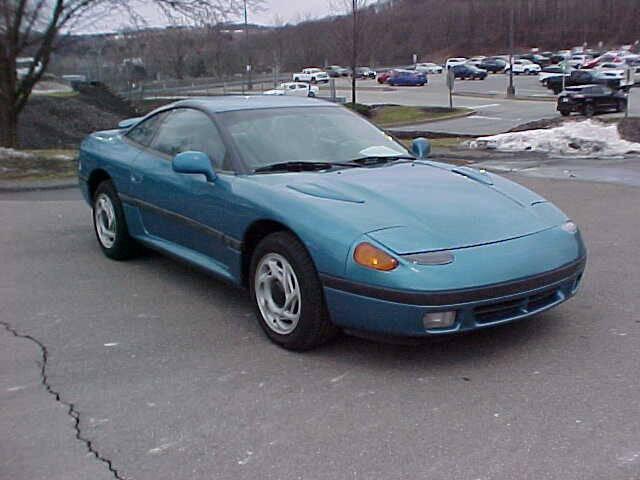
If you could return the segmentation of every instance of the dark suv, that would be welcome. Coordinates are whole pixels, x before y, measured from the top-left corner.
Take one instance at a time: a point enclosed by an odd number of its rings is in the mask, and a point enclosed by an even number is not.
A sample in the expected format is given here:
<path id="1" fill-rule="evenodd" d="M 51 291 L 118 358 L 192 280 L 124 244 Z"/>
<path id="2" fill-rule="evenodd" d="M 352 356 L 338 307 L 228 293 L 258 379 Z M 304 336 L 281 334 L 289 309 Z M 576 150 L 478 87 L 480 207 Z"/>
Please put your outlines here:
<path id="1" fill-rule="evenodd" d="M 478 64 L 479 68 L 488 71 L 486 72 L 496 73 L 504 71 L 508 63 L 504 60 L 499 58 L 487 58 Z"/>
<path id="2" fill-rule="evenodd" d="M 456 65 L 451 68 L 454 74 L 455 78 L 466 79 L 477 79 L 484 80 L 487 75 L 487 71 L 468 64 L 463 64 L 461 65 Z"/>
<path id="3" fill-rule="evenodd" d="M 575 86 L 566 88 L 558 98 L 557 105 L 557 109 L 563 116 L 567 116 L 573 112 L 577 112 L 587 116 L 591 116 L 597 112 L 612 111 L 621 112 L 626 110 L 627 106 L 627 97 L 623 92 L 614 90 L 606 86 L 600 85 L 585 85 L 581 86 Z"/>

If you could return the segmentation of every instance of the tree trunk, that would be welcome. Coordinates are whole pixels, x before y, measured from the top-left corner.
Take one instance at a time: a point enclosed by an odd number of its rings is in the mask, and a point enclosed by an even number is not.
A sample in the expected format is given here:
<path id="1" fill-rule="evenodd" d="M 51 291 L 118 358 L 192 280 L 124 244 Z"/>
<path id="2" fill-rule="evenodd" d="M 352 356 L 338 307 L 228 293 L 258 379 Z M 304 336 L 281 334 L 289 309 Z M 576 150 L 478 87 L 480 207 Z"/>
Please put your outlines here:
<path id="1" fill-rule="evenodd" d="M 2 99 L 0 102 L 0 147 L 16 148 L 18 145 L 17 131 L 18 117 L 17 113 L 10 103 Z"/>

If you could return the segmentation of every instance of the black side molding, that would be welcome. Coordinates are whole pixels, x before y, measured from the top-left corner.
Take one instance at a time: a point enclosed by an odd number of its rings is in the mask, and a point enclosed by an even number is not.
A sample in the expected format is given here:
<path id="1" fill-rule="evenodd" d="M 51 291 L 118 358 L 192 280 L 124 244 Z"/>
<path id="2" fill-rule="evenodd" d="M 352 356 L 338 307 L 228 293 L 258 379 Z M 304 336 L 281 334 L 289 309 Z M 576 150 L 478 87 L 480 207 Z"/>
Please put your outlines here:
<path id="1" fill-rule="evenodd" d="M 204 233 L 222 241 L 225 245 L 237 251 L 241 251 L 243 246 L 243 242 L 228 235 L 220 231 L 186 216 L 168 210 L 131 196 L 125 194 L 119 193 L 119 197 L 123 202 L 136 207 L 150 210 L 154 212 L 171 218 L 186 224 L 193 228 L 197 229 Z"/>

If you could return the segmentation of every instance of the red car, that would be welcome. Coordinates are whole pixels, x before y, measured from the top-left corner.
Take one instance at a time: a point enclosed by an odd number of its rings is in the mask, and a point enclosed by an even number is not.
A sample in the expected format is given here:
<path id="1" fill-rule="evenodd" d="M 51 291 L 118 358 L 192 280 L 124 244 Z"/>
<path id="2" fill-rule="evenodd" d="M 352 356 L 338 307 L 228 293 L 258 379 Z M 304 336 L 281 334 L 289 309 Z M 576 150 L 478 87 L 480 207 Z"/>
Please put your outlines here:
<path id="1" fill-rule="evenodd" d="M 624 64 L 623 60 L 620 56 L 608 53 L 594 59 L 586 61 L 582 66 L 583 69 L 590 69 L 595 67 L 602 63 L 619 63 L 622 65 Z"/>
<path id="2" fill-rule="evenodd" d="M 387 83 L 387 81 L 394 71 L 392 70 L 387 70 L 389 71 L 382 72 L 378 74 L 377 79 L 378 83 L 382 84 Z"/>

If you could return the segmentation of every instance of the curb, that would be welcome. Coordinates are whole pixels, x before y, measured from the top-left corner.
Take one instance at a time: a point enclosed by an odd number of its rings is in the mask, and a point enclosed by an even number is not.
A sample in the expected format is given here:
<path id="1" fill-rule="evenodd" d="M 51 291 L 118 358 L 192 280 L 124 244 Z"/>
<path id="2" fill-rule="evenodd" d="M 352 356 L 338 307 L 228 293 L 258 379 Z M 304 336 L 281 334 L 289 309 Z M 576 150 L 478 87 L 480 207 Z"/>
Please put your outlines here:
<path id="1" fill-rule="evenodd" d="M 506 95 L 498 94 L 486 94 L 471 92 L 453 92 L 453 96 L 467 97 L 489 99 L 501 99 L 505 100 L 528 101 L 534 101 L 555 102 L 557 97 L 548 95 L 532 96 L 516 96 L 508 99 Z"/>
<path id="2" fill-rule="evenodd" d="M 28 180 L 22 181 L 18 180 L 14 181 L 10 181 L 0 180 L 0 193 L 5 192 L 18 192 L 44 190 L 56 190 L 72 188 L 78 188 L 78 181 L 76 177 L 71 179 L 59 180 Z"/>

